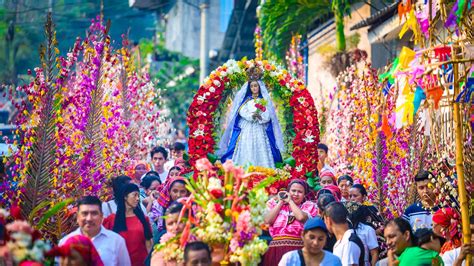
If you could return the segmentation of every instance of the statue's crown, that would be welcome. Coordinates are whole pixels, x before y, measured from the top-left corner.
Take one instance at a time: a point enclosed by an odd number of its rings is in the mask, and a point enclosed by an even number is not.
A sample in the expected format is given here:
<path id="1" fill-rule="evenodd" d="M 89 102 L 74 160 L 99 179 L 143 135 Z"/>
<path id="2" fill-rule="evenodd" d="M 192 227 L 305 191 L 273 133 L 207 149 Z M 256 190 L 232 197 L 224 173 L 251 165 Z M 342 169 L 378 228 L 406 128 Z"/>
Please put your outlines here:
<path id="1" fill-rule="evenodd" d="M 260 80 L 263 75 L 263 70 L 259 67 L 252 66 L 247 70 L 247 74 L 249 81 L 256 81 Z"/>

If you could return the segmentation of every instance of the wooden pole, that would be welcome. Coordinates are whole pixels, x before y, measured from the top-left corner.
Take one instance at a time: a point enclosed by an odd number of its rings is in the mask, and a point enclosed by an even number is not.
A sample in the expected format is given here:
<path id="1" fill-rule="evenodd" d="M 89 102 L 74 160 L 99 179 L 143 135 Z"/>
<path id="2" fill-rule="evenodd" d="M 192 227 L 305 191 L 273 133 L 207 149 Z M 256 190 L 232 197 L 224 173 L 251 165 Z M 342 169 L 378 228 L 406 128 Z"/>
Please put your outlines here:
<path id="1" fill-rule="evenodd" d="M 463 244 L 470 244 L 471 238 L 471 234 L 469 216 L 469 208 L 467 198 L 467 194 L 464 175 L 463 154 L 463 140 L 464 142 L 463 133 L 462 122 L 460 112 L 460 107 L 458 102 L 453 102 L 454 108 L 455 137 L 456 159 L 456 169 L 458 181 L 458 189 L 459 199 L 461 210 L 462 226 Z M 454 89 L 454 98 L 459 94 L 459 79 L 458 75 L 459 73 L 458 64 L 454 62 L 453 67 L 453 72 L 454 78 L 453 83 Z M 468 255 L 466 259 L 466 265 L 471 265 L 471 255 Z"/>

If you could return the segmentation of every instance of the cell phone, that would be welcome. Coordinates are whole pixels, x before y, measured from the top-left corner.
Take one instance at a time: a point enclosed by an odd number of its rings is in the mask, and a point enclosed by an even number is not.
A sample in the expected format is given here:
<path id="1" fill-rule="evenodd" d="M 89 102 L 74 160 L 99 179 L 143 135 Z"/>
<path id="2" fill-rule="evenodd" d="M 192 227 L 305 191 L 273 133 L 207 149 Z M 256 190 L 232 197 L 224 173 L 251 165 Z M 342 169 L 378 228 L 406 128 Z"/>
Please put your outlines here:
<path id="1" fill-rule="evenodd" d="M 278 193 L 280 199 L 285 199 L 289 196 L 283 191 Z"/>
<path id="2" fill-rule="evenodd" d="M 158 196 L 158 192 L 154 191 L 152 194 L 153 198 L 157 199 L 159 195 Z"/>

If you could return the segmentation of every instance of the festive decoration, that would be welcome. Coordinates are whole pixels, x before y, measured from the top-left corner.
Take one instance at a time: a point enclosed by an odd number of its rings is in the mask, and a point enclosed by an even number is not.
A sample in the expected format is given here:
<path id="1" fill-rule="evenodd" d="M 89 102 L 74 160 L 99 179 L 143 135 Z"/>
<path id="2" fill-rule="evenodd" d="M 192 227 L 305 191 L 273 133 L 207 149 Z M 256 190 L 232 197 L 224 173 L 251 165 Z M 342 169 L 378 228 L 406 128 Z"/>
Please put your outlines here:
<path id="1" fill-rule="evenodd" d="M 230 262 L 245 265 L 258 265 L 260 258 L 268 248 L 266 242 L 258 237 L 261 233 L 261 227 L 264 223 L 263 219 L 268 198 L 265 187 L 273 182 L 273 178 L 263 180 L 251 189 L 248 188 L 252 173 L 246 175 L 241 167 L 235 167 L 230 160 L 221 165 L 217 165 L 217 170 L 204 158 L 196 162 L 196 169 L 200 171 L 196 180 L 190 179 L 187 185 L 188 190 L 190 191 L 195 203 L 199 206 L 196 215 L 197 219 L 195 233 L 198 238 L 212 246 L 224 245 L 224 260 L 221 264 Z"/>
<path id="2" fill-rule="evenodd" d="M 262 45 L 263 47 L 262 35 L 260 26 L 257 26 L 255 29 L 254 35 L 255 49 L 255 59 L 259 61 L 263 60 L 263 50 Z"/>
<path id="3" fill-rule="evenodd" d="M 43 262 L 45 253 L 51 249 L 50 245 L 44 241 L 40 239 L 40 234 L 28 222 L 21 220 L 16 220 L 7 224 L 4 223 L 9 216 L 9 212 L 3 209 L 0 209 L 0 224 L 5 227 L 5 243 L 0 244 L 0 256 L 3 262 L 6 262 L 8 266 L 13 263 L 16 265 L 21 265 L 22 263 Z"/>
<path id="4" fill-rule="evenodd" d="M 300 42 L 301 44 L 301 35 L 293 35 L 289 49 L 287 52 L 286 57 L 286 62 L 289 71 L 292 76 L 296 77 L 299 79 L 304 80 L 305 78 L 305 67 L 303 63 L 303 58 L 300 51 L 301 47 Z"/>
<path id="5" fill-rule="evenodd" d="M 93 20 L 86 39 L 77 38 L 73 47 L 65 58 L 58 56 L 53 22 L 49 15 L 45 28 L 47 40 L 42 56 L 42 67 L 35 69 L 34 80 L 29 84 L 16 89 L 27 95 L 24 100 L 15 106 L 21 112 L 16 122 L 17 128 L 16 134 L 19 138 L 12 143 L 19 148 L 7 163 L 11 177 L 7 178 L 0 186 L 2 193 L 1 203 L 7 205 L 18 199 L 23 215 L 32 224 L 39 227 L 39 217 L 45 216 L 48 210 L 54 206 L 62 206 L 54 215 L 55 219 L 42 222 L 42 231 L 46 232 L 46 238 L 57 239 L 66 232 L 72 230 L 73 220 L 71 204 L 59 204 L 69 197 L 75 199 L 85 194 L 101 195 L 107 191 L 102 189 L 106 180 L 125 172 L 133 161 L 142 157 L 157 140 L 160 127 L 158 107 L 154 101 L 158 95 L 148 76 L 136 71 L 133 66 L 127 39 L 122 40 L 124 47 L 117 51 L 112 49 L 108 32 L 110 24 L 104 25 L 100 19 Z"/>
<path id="6" fill-rule="evenodd" d="M 224 123 L 222 116 L 226 113 L 227 99 L 233 90 L 248 80 L 247 70 L 253 67 L 258 68 L 263 74 L 262 79 L 272 93 L 273 99 L 277 103 L 280 122 L 283 131 L 286 131 L 285 140 L 288 149 L 294 146 L 291 154 L 296 161 L 295 166 L 290 169 L 293 178 L 299 178 L 309 173 L 314 173 L 318 159 L 317 154 L 317 144 L 319 140 L 319 128 L 316 109 L 312 98 L 302 81 L 294 78 L 285 70 L 267 61 L 243 60 L 239 62 L 231 60 L 214 70 L 201 86 L 197 92 L 189 109 L 187 121 L 190 128 L 189 146 L 190 162 L 193 166 L 199 158 L 204 158 L 213 153 L 220 131 L 215 127 L 216 123 Z"/>

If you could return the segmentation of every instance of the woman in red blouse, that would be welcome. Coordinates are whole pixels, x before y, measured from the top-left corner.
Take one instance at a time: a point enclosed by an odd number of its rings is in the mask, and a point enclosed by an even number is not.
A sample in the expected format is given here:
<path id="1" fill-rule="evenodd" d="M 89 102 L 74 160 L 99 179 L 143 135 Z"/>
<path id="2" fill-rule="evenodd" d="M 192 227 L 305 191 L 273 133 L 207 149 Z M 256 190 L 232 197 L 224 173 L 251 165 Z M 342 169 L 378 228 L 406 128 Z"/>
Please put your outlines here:
<path id="1" fill-rule="evenodd" d="M 130 258 L 133 266 L 143 266 L 148 255 L 152 247 L 152 230 L 148 218 L 144 214 L 139 205 L 139 187 L 134 184 L 125 184 L 121 190 L 121 196 L 118 201 L 117 209 L 117 213 L 110 216 L 105 219 L 103 224 L 105 228 L 112 230 L 120 234 L 125 239 Z"/>

